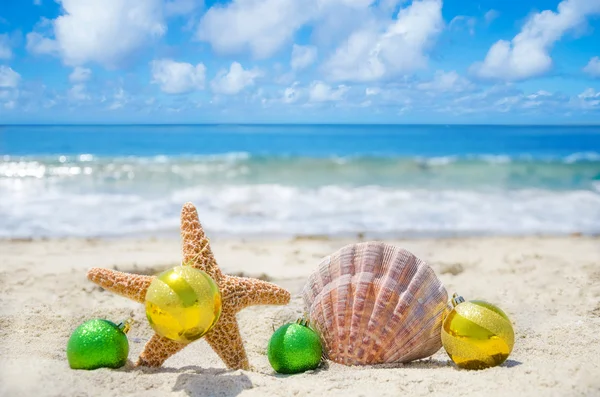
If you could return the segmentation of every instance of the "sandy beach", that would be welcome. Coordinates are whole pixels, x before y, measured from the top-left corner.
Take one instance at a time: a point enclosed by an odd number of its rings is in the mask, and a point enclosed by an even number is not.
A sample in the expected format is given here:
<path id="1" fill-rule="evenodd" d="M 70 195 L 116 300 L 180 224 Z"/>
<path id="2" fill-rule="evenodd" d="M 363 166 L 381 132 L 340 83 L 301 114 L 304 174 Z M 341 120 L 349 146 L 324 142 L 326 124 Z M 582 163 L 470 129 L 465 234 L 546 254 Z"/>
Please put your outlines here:
<path id="1" fill-rule="evenodd" d="M 405 397 L 600 397 L 600 0 L 465 1 L 433 0 L 140 0 L 0 0 L 0 397 L 274 396 Z M 348 244 L 381 240 L 396 247 L 374 244 L 333 255 Z M 352 366 L 338 363 L 404 361 L 412 362 Z M 105 365 L 119 368 L 71 369 Z M 125 326 L 126 338 L 115 325 Z"/>
<path id="2" fill-rule="evenodd" d="M 134 368 L 132 364 L 153 332 L 145 319 L 144 306 L 105 291 L 88 281 L 85 276 L 90 267 L 99 266 L 130 272 L 153 274 L 180 262 L 180 242 L 175 236 L 171 239 L 85 239 L 5 240 L 0 242 L 0 281 L 2 301 L 0 316 L 1 345 L 0 394 L 4 396 L 177 396 L 328 395 L 361 396 L 372 395 L 485 396 L 591 396 L 600 394 L 600 237 L 494 237 L 439 239 L 387 240 L 411 251 L 431 264 L 450 294 L 457 291 L 467 299 L 479 298 L 495 303 L 505 310 L 514 323 L 516 343 L 512 354 L 502 366 L 482 371 L 458 370 L 442 349 L 430 358 L 408 364 L 371 367 L 347 367 L 324 361 L 317 370 L 295 375 L 277 375 L 270 366 L 266 354 L 267 343 L 274 328 L 297 318 L 303 310 L 299 293 L 307 278 L 322 258 L 355 239 L 299 238 L 280 240 L 213 239 L 212 248 L 224 272 L 267 279 L 286 288 L 293 294 L 289 306 L 255 306 L 242 311 L 238 317 L 252 371 L 228 370 L 204 341 L 197 342 L 170 358 L 161 369 Z M 69 368 L 65 353 L 66 343 L 72 331 L 83 321 L 93 318 L 104 318 L 117 322 L 132 316 L 135 322 L 129 333 L 130 349 L 128 365 L 118 370 L 75 371 Z"/>

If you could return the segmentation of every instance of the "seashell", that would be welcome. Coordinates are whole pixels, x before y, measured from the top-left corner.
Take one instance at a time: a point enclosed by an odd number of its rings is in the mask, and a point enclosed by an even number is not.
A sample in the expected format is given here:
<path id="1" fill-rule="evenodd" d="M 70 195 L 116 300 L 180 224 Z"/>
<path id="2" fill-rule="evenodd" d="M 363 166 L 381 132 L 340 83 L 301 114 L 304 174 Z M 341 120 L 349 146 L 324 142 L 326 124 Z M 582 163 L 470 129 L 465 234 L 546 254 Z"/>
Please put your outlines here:
<path id="1" fill-rule="evenodd" d="M 380 242 L 373 241 L 347 245 L 324 259 L 316 272 L 311 275 L 303 289 L 302 294 L 311 325 L 320 333 L 326 357 L 338 363 L 348 365 L 362 365 L 388 363 L 403 363 L 430 356 L 441 348 L 441 329 L 443 320 L 449 311 L 447 292 L 429 265 L 404 249 Z"/>

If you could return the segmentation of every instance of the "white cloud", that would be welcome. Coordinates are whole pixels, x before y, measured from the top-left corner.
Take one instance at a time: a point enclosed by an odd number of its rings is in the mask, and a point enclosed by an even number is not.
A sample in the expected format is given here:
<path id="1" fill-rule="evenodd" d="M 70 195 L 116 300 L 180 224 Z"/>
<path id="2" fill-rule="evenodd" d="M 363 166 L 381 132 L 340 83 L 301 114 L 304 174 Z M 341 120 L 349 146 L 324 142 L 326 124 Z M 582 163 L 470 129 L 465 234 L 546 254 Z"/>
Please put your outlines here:
<path id="1" fill-rule="evenodd" d="M 564 0 L 558 6 L 558 12 L 547 10 L 534 14 L 525 24 L 518 35 L 513 38 L 511 42 L 504 40 L 497 41 L 489 50 L 483 62 L 472 65 L 471 71 L 480 77 L 510 81 L 522 80 L 541 75 L 550 70 L 553 63 L 549 53 L 553 45 L 567 32 L 585 24 L 588 16 L 600 13 L 600 0 Z"/>
<path id="2" fill-rule="evenodd" d="M 200 40 L 209 42 L 216 51 L 222 53 L 235 53 L 248 50 L 257 58 L 265 58 L 270 56 L 291 40 L 294 32 L 311 18 L 314 4 L 310 1 L 286 0 L 236 0 L 224 6 L 218 4 L 212 7 L 205 13 L 200 22 L 196 37 Z"/>
<path id="3" fill-rule="evenodd" d="M 167 16 L 186 15 L 191 13 L 203 5 L 203 0 L 167 0 L 165 3 L 165 13 Z"/>
<path id="4" fill-rule="evenodd" d="M 467 29 L 472 36 L 475 32 L 475 26 L 477 22 L 477 18 L 463 15 L 458 15 L 452 19 L 448 25 L 449 29 L 454 29 L 459 30 L 463 27 Z"/>
<path id="5" fill-rule="evenodd" d="M 466 79 L 462 77 L 455 71 L 446 72 L 440 70 L 436 71 L 432 81 L 417 84 L 417 88 L 421 90 L 442 91 L 449 91 L 460 92 L 472 88 L 472 84 Z"/>
<path id="6" fill-rule="evenodd" d="M 196 90 L 204 89 L 206 68 L 201 62 L 195 66 L 189 63 L 181 62 L 177 62 L 170 59 L 160 59 L 150 62 L 153 78 L 152 83 L 159 84 L 162 91 L 171 94 L 177 94 L 190 92 Z"/>
<path id="7" fill-rule="evenodd" d="M 309 66 L 314 63 L 317 57 L 317 48 L 313 46 L 303 46 L 294 44 L 293 46 L 290 65 L 293 70 L 300 70 L 305 68 Z"/>
<path id="8" fill-rule="evenodd" d="M 85 83 L 90 78 L 92 71 L 87 68 L 77 66 L 73 70 L 69 77 L 69 82 L 75 83 L 71 89 L 67 93 L 68 98 L 74 101 L 82 101 L 90 99 L 90 97 L 87 92 L 87 89 Z"/>
<path id="9" fill-rule="evenodd" d="M 379 95 L 377 94 L 381 93 L 381 89 L 378 87 L 369 87 L 365 89 L 365 95 L 368 96 Z"/>
<path id="10" fill-rule="evenodd" d="M 38 5 L 38 6 L 42 4 L 42 0 L 34 0 L 33 3 L 34 5 Z"/>
<path id="11" fill-rule="evenodd" d="M 127 92 L 126 93 L 122 87 L 117 90 L 113 96 L 113 102 L 109 105 L 108 109 L 111 110 L 115 110 L 123 108 L 131 99 Z"/>
<path id="12" fill-rule="evenodd" d="M 12 50 L 9 37 L 8 34 L 0 34 L 0 59 L 10 59 L 12 56 Z"/>
<path id="13" fill-rule="evenodd" d="M 86 90 L 86 86 L 82 83 L 77 83 L 79 84 L 76 84 L 69 90 L 68 95 L 70 99 L 77 101 L 81 101 L 85 100 L 90 99 L 90 98 Z"/>
<path id="14" fill-rule="evenodd" d="M 285 89 L 277 101 L 286 104 L 290 104 L 302 102 L 303 104 L 312 103 L 337 102 L 344 101 L 350 88 L 345 85 L 338 85 L 337 87 L 333 87 L 321 81 L 314 81 L 308 86 L 301 86 L 300 82 L 296 81 L 290 86 Z"/>
<path id="15" fill-rule="evenodd" d="M 220 53 L 235 54 L 248 51 L 256 58 L 266 58 L 274 54 L 287 44 L 291 43 L 294 35 L 301 27 L 309 23 L 318 30 L 316 36 L 328 38 L 336 35 L 334 31 L 355 27 L 357 22 L 361 23 L 365 17 L 365 11 L 370 18 L 375 14 L 368 9 L 377 0 L 233 0 L 227 4 L 215 4 L 205 14 L 200 21 L 196 35 L 196 39 L 210 43 L 214 50 Z M 324 29 L 320 29 L 324 25 L 329 25 Z"/>
<path id="16" fill-rule="evenodd" d="M 380 32 L 381 27 L 377 25 L 372 25 L 354 32 L 335 52 L 324 64 L 324 71 L 331 80 L 338 81 L 373 81 L 403 73 L 407 73 L 426 66 L 427 62 L 425 50 L 435 36 L 441 31 L 443 24 L 441 12 L 442 0 L 423 0 L 414 2 L 409 6 L 400 10 L 396 20 L 389 21 L 383 33 Z"/>
<path id="17" fill-rule="evenodd" d="M 292 83 L 296 77 L 294 71 L 288 71 L 288 72 L 280 74 L 274 77 L 273 82 L 279 85 L 286 85 Z"/>
<path id="18" fill-rule="evenodd" d="M 595 91 L 593 88 L 588 88 L 576 97 L 578 98 L 571 101 L 571 102 L 575 107 L 587 110 L 600 110 L 600 92 Z"/>
<path id="19" fill-rule="evenodd" d="M 288 104 L 293 103 L 298 101 L 301 95 L 301 90 L 297 87 L 299 86 L 299 82 L 294 82 L 291 86 L 286 88 L 283 93 L 282 102 Z"/>
<path id="20" fill-rule="evenodd" d="M 332 87 L 320 81 L 314 81 L 311 85 L 309 89 L 309 100 L 312 102 L 317 102 L 338 101 L 342 100 L 344 96 L 349 89 L 349 87 L 344 85 L 340 85 L 336 88 L 332 88 Z"/>
<path id="21" fill-rule="evenodd" d="M 74 68 L 72 72 L 69 76 L 69 81 L 75 83 L 79 83 L 87 81 L 90 77 L 92 72 L 89 68 L 79 67 L 79 66 Z"/>
<path id="22" fill-rule="evenodd" d="M 578 95 L 579 98 L 584 99 L 596 98 L 600 98 L 600 92 L 596 92 L 593 88 L 587 88 L 585 91 Z"/>
<path id="23" fill-rule="evenodd" d="M 393 13 L 398 12 L 393 9 L 383 9 L 387 6 L 380 0 L 379 4 L 369 7 L 368 1 L 362 3 L 358 2 L 352 6 L 338 1 L 330 1 L 324 4 L 318 0 L 311 0 L 323 5 L 311 22 L 311 40 L 320 48 L 328 50 L 338 45 L 349 37 L 351 33 L 365 26 L 375 22 L 385 24 L 390 20 Z"/>
<path id="24" fill-rule="evenodd" d="M 600 77 L 600 57 L 596 56 L 596 57 L 591 58 L 589 62 L 583 69 L 583 71 L 593 77 Z"/>
<path id="25" fill-rule="evenodd" d="M 256 78 L 262 76 L 262 72 L 256 69 L 248 70 L 243 69 L 242 65 L 237 62 L 233 62 L 230 67 L 229 71 L 222 69 L 211 82 L 212 91 L 218 94 L 233 95 L 239 93 L 245 88 L 253 85 Z"/>
<path id="26" fill-rule="evenodd" d="M 0 88 L 14 88 L 18 86 L 20 79 L 20 74 L 16 72 L 10 67 L 4 65 L 0 65 Z"/>
<path id="27" fill-rule="evenodd" d="M 65 64 L 75 66 L 84 64 L 88 62 L 97 62 L 108 67 L 113 67 L 118 65 L 134 52 L 154 38 L 162 36 L 166 30 L 166 26 L 163 21 L 163 5 L 162 0 L 147 0 L 143 1 L 129 0 L 88 0 L 84 2 L 77 0 L 60 0 L 64 14 L 52 21 L 53 39 L 36 32 L 32 32 L 27 35 L 27 49 L 33 53 L 59 55 Z"/>
<path id="28" fill-rule="evenodd" d="M 527 95 L 526 98 L 531 100 L 542 97 L 548 97 L 553 95 L 553 94 L 547 91 L 543 90 L 540 90 L 535 93 Z"/>
<path id="29" fill-rule="evenodd" d="M 363 9 L 369 7 L 376 0 L 317 0 L 317 3 L 322 6 L 339 6 L 341 5 L 357 9 Z M 400 1 L 405 1 L 403 0 L 393 0 L 397 2 Z"/>
<path id="30" fill-rule="evenodd" d="M 490 10 L 486 12 L 484 16 L 484 20 L 486 24 L 490 24 L 491 22 L 499 17 L 500 13 L 497 11 L 493 9 L 490 9 Z"/>
<path id="31" fill-rule="evenodd" d="M 56 41 L 52 39 L 48 38 L 37 32 L 32 32 L 27 34 L 26 39 L 26 48 L 30 53 L 37 54 L 46 54 L 51 55 L 60 56 L 58 46 Z"/>

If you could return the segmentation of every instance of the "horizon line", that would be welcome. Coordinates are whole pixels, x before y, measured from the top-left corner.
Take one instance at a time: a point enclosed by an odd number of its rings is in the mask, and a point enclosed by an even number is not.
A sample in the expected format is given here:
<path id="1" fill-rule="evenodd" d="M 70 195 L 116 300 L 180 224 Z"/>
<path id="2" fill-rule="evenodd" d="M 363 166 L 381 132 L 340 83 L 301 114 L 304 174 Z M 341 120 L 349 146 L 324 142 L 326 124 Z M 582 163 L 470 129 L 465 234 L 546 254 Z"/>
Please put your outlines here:
<path id="1" fill-rule="evenodd" d="M 517 123 L 513 124 L 509 123 L 350 123 L 328 122 L 303 123 L 285 122 L 281 123 L 277 122 L 270 123 L 266 122 L 258 123 L 178 123 L 145 123 L 140 123 L 14 123 L 0 124 L 0 128 L 5 127 L 29 127 L 60 126 L 501 126 L 514 127 L 518 126 L 537 127 L 545 127 L 576 126 L 583 127 L 600 127 L 600 123 Z"/>

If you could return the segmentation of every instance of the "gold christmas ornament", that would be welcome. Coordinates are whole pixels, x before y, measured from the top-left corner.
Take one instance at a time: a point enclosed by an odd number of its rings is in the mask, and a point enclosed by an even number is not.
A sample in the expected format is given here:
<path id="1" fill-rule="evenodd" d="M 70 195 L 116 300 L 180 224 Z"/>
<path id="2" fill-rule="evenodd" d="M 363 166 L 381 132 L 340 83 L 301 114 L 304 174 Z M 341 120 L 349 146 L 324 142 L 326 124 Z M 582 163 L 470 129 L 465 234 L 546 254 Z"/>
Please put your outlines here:
<path id="1" fill-rule="evenodd" d="M 487 302 L 478 300 L 466 301 L 460 296 L 454 294 L 452 301 L 454 307 L 444 320 L 441 334 L 443 346 L 454 363 L 461 368 L 470 369 L 483 369 L 492 367 L 502 364 L 508 357 L 512 351 L 514 344 L 514 333 L 512 324 L 508 317 L 501 309 Z"/>
<path id="2" fill-rule="evenodd" d="M 216 323 L 221 313 L 221 296 L 217 284 L 204 271 L 188 266 L 182 265 L 166 271 L 162 273 L 153 279 L 147 291 L 145 299 L 147 317 L 151 326 L 158 335 L 178 342 L 189 343 L 205 335 Z"/>

